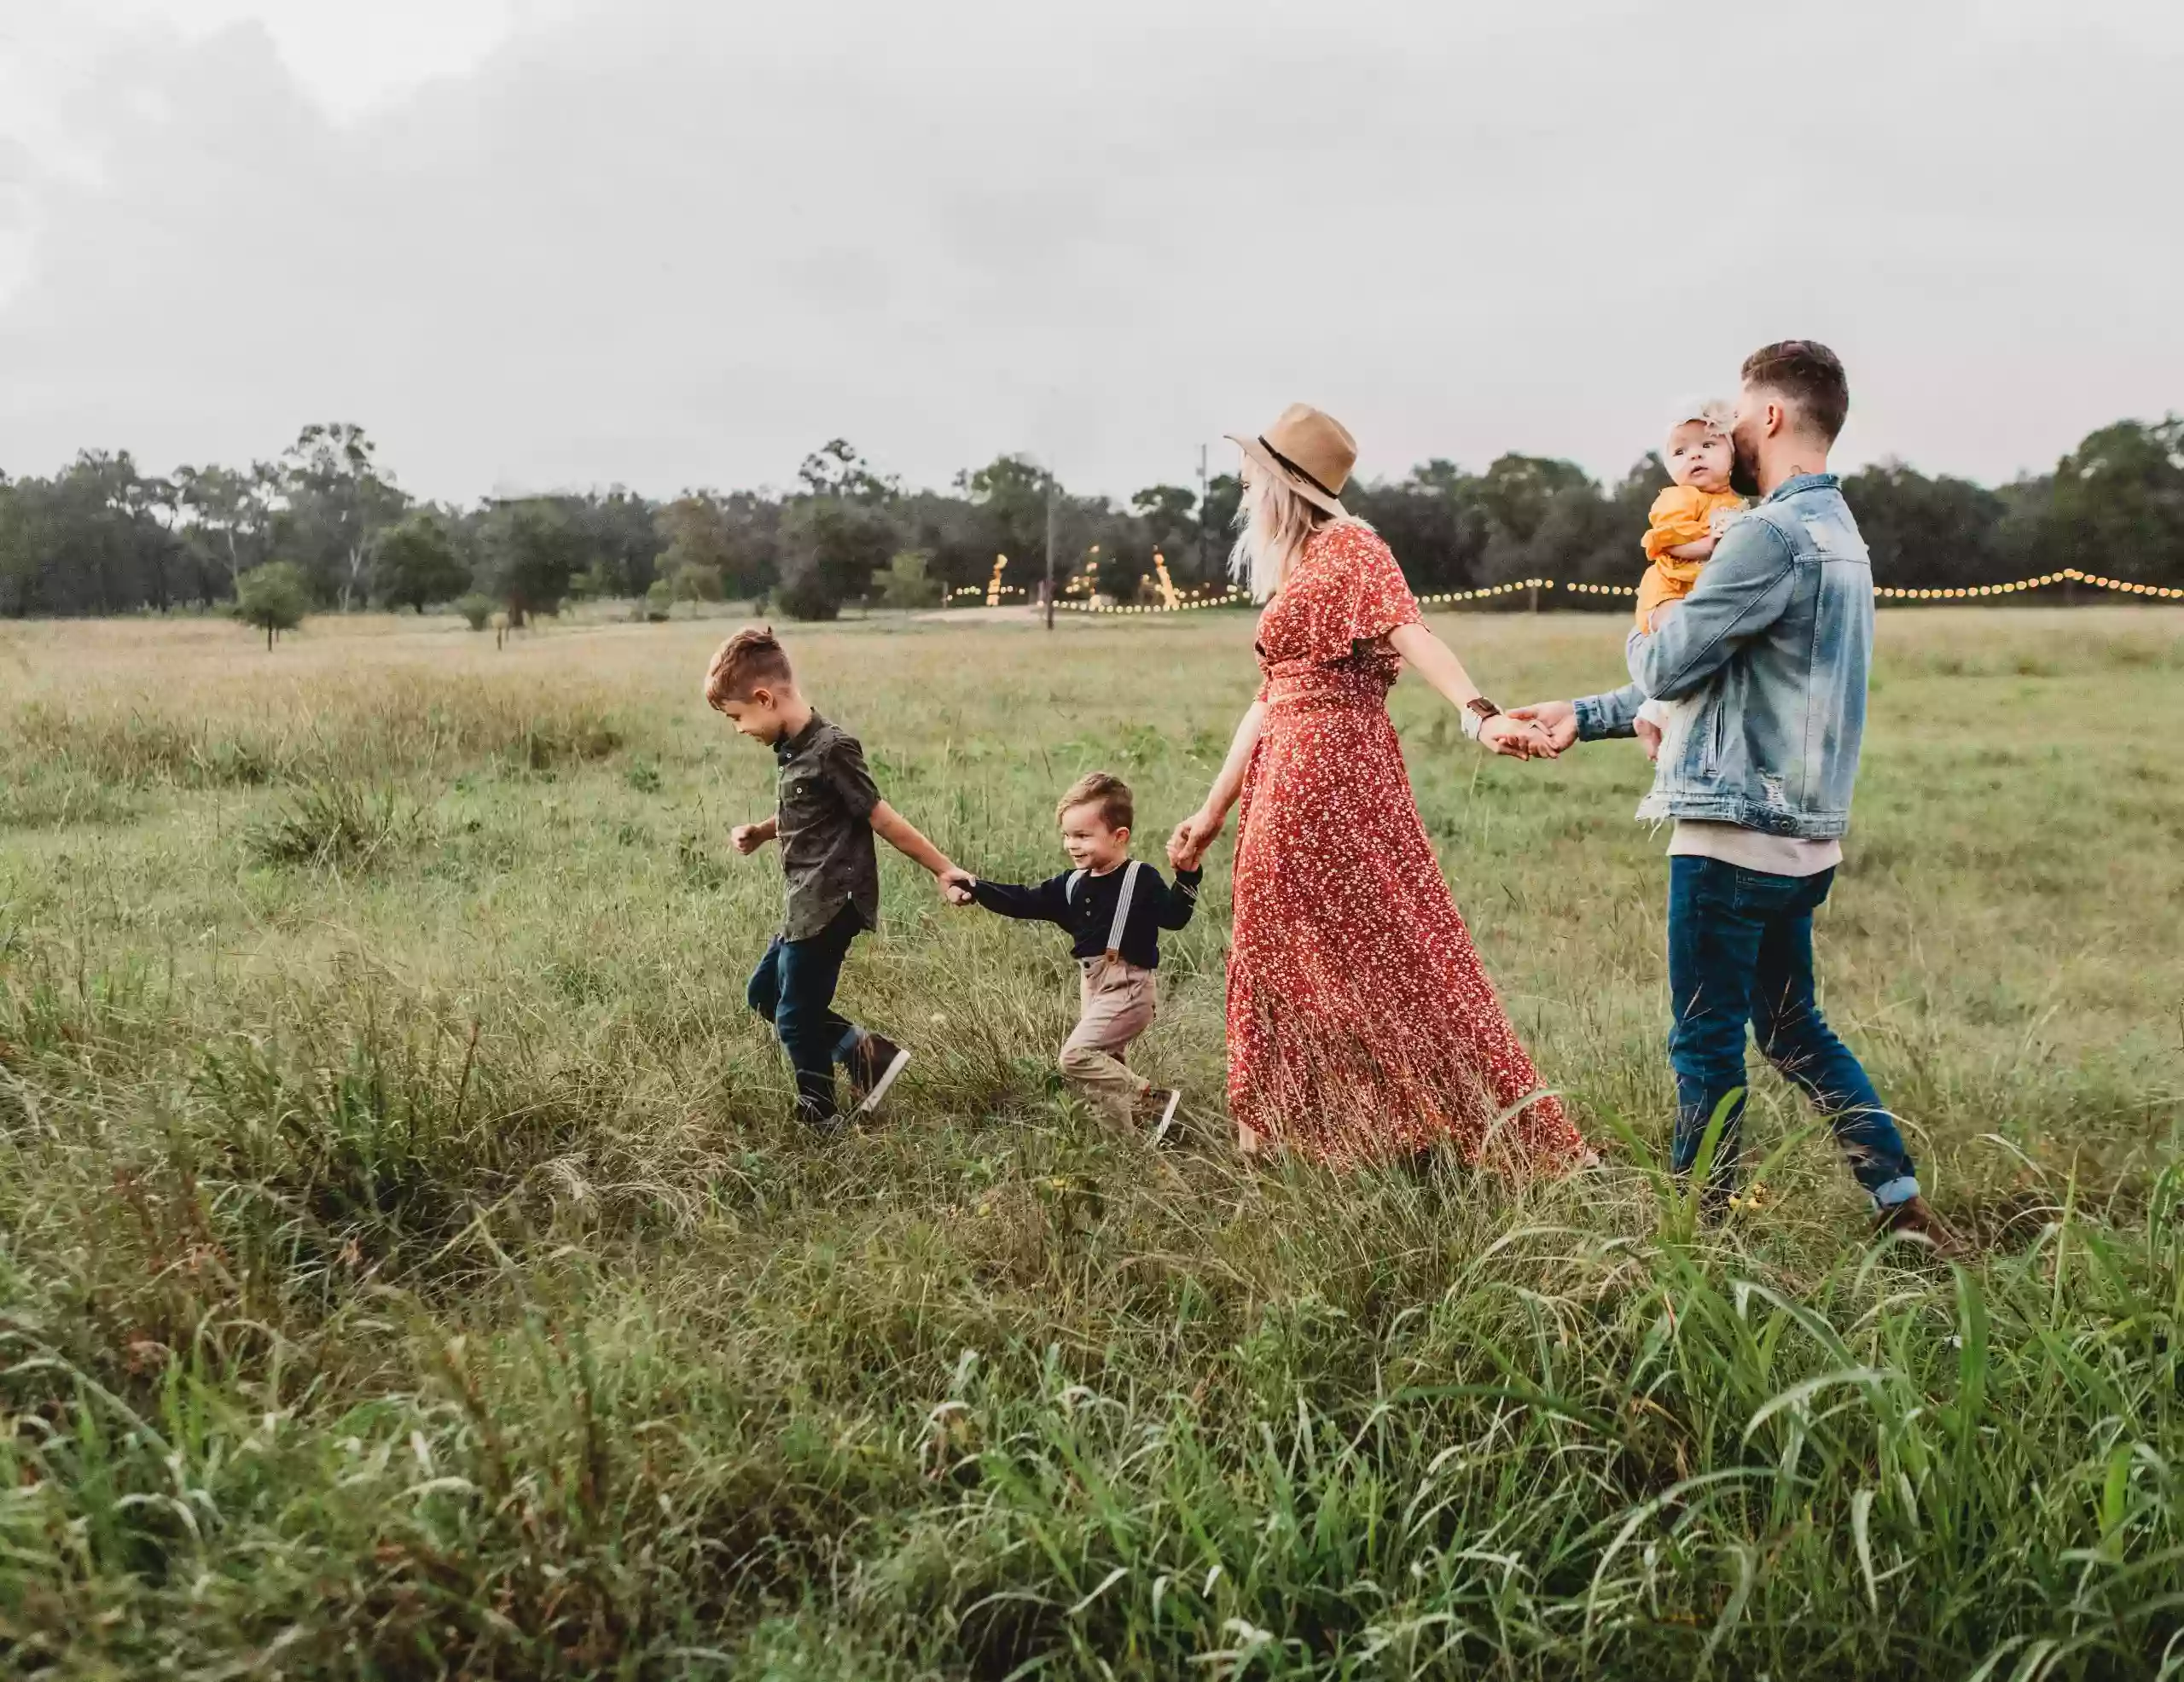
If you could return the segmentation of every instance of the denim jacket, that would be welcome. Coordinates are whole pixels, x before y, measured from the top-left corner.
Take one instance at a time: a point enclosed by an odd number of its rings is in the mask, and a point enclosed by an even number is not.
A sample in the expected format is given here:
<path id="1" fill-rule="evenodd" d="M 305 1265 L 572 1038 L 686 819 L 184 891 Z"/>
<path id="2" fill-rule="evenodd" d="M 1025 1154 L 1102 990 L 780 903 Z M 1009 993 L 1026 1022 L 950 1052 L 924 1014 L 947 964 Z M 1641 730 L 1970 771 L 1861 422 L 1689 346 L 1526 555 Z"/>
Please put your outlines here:
<path id="1" fill-rule="evenodd" d="M 1654 633 L 1634 631 L 1625 648 L 1632 684 L 1576 701 L 1580 739 L 1632 735 L 1634 717 L 1647 698 L 1699 700 L 1676 760 L 1658 765 L 1655 786 L 1671 817 L 1723 822 L 1777 835 L 1819 840 L 1845 833 L 1862 742 L 1873 630 L 1873 591 L 1868 553 L 1834 475 L 1817 473 L 1790 479 L 1723 535 L 1691 592 Z"/>

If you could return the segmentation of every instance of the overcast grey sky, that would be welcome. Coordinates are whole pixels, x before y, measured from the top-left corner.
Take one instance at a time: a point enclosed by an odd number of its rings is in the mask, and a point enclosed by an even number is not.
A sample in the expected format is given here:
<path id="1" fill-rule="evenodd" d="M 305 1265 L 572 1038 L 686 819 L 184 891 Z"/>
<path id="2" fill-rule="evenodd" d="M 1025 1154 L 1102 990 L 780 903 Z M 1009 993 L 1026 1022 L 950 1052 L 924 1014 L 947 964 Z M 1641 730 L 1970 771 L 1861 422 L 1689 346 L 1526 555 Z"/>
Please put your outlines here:
<path id="1" fill-rule="evenodd" d="M 816 0 L 0 0 L 0 470 L 49 472 L 84 444 L 132 448 L 148 466 L 272 456 L 310 419 L 359 420 L 404 484 L 429 496 L 623 481 L 647 491 L 787 482 L 804 451 L 838 434 L 915 484 L 1019 448 L 1055 461 L 1072 484 L 1118 493 L 1194 473 L 1198 445 L 1306 399 L 1350 422 L 1375 476 L 1439 454 L 1477 468 L 1506 448 L 1570 456 L 1609 475 L 1649 448 L 1672 398 L 1730 385 L 1743 352 L 1788 334 L 1827 339 L 1850 366 L 1856 408 L 1844 451 L 1994 480 L 2044 468 L 2094 425 L 2184 406 L 2184 227 L 2174 168 L 2184 10 L 2172 0 L 1676 8 L 1621 0 L 1390 3 Z"/>

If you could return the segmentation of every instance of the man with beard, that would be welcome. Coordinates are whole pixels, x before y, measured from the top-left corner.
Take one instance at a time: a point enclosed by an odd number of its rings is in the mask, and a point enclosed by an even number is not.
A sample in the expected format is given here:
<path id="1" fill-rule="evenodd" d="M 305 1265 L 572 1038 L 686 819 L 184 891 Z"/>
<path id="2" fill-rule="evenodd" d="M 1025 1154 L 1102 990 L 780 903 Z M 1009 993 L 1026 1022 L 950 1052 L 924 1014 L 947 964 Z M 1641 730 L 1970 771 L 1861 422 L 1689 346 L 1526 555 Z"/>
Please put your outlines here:
<path id="1" fill-rule="evenodd" d="M 1745 1093 L 1747 1025 L 1764 1053 L 1829 1121 L 1857 1179 L 1873 1200 L 1879 1231 L 1946 1240 L 1924 1202 L 1906 1144 L 1860 1062 L 1827 1024 L 1815 1000 L 1811 928 L 1840 864 L 1864 722 L 1875 600 L 1867 551 L 1827 460 L 1849 410 L 1847 380 L 1837 356 L 1813 340 L 1768 345 L 1745 360 L 1733 434 L 1736 490 L 1763 499 L 1722 536 L 1690 594 L 1653 630 L 1634 630 L 1626 648 L 1633 684 L 1618 691 L 1512 710 L 1547 726 L 1558 748 L 1583 740 L 1629 736 L 1646 700 L 1694 701 L 1690 729 L 1656 768 L 1655 800 L 1676 822 L 1670 848 L 1669 967 L 1675 1021 L 1669 1044 L 1679 1092 L 1672 1162 L 1680 1176 L 1693 1173 L 1714 1117 L 1723 1119 L 1704 1202 L 1718 1213 L 1734 1188 Z"/>

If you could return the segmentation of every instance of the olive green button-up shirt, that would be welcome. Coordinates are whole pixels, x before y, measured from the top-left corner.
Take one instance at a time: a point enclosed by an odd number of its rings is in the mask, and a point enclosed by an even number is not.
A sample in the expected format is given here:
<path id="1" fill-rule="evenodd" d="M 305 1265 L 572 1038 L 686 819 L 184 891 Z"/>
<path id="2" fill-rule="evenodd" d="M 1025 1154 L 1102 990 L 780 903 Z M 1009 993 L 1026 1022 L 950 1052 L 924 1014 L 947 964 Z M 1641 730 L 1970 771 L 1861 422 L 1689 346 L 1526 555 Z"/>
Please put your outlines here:
<path id="1" fill-rule="evenodd" d="M 774 743 L 779 771 L 776 818 L 787 891 L 787 911 L 781 937 L 793 942 L 821 934 L 847 905 L 867 929 L 878 927 L 879 893 L 875 847 L 869 817 L 880 799 L 857 740 L 815 713 L 804 729 Z"/>

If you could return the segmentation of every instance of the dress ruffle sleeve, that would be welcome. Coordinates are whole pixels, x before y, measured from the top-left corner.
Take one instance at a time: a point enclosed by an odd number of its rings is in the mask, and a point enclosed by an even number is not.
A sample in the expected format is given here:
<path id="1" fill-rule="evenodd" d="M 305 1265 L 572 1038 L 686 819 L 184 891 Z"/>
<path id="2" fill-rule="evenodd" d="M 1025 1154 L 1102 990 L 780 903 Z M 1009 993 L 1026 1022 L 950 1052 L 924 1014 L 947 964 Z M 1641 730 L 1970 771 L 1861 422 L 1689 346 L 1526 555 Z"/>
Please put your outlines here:
<path id="1" fill-rule="evenodd" d="M 1301 666 L 1321 666 L 1350 660 L 1361 645 L 1374 643 L 1397 627 L 1420 620 L 1420 610 L 1387 545 L 1367 527 L 1347 522 L 1322 528 L 1262 620 L 1258 650 L 1268 672 Z"/>
<path id="2" fill-rule="evenodd" d="M 1388 545 L 1370 529 L 1356 526 L 1339 528 L 1339 540 L 1356 588 L 1348 612 L 1347 641 L 1351 643 L 1376 641 L 1403 626 L 1421 621 L 1420 608 Z"/>

